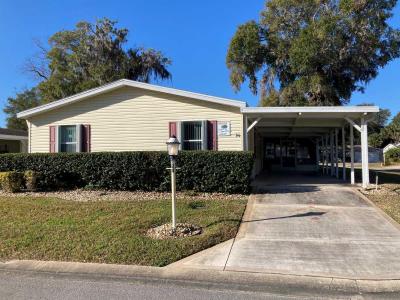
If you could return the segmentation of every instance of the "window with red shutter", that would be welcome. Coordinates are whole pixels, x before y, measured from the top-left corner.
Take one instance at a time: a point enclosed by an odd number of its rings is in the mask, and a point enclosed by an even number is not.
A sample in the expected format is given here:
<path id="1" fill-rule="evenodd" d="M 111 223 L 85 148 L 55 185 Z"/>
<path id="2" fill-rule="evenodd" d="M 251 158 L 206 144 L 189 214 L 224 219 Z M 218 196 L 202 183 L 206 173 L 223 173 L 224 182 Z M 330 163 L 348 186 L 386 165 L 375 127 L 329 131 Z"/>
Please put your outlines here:
<path id="1" fill-rule="evenodd" d="M 218 150 L 217 139 L 217 121 L 213 120 L 214 121 L 208 121 L 207 124 L 207 139 L 208 149 L 211 150 Z"/>
<path id="2" fill-rule="evenodd" d="M 83 124 L 85 125 L 82 125 L 82 133 L 81 138 L 82 144 L 81 151 L 84 152 L 91 152 L 91 125 L 87 124 Z"/>
<path id="3" fill-rule="evenodd" d="M 173 135 L 177 137 L 177 123 L 175 122 L 169 122 L 169 137 L 173 136 Z"/>

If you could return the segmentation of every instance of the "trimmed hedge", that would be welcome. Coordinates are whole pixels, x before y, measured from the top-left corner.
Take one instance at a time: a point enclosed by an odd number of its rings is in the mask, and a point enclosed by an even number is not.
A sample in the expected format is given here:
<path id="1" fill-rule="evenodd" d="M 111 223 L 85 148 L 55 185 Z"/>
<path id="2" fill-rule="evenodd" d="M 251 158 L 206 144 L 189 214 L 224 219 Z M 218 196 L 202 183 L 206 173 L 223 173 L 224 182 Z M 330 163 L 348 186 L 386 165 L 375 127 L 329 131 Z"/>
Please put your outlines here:
<path id="1" fill-rule="evenodd" d="M 15 171 L 10 171 L 8 172 L 2 172 L 0 176 L 0 180 L 1 188 L 5 191 L 14 193 L 22 190 L 25 182 L 24 173 Z"/>
<path id="2" fill-rule="evenodd" d="M 25 154 L 21 153 L 15 154 L 0 154 L 0 171 L 22 171 L 30 170 L 38 172 L 37 185 L 39 189 L 49 190 L 82 187 L 116 190 L 165 191 L 170 189 L 170 174 L 168 168 L 170 164 L 167 152 L 102 152 L 100 153 L 89 153 Z M 177 172 L 177 190 L 192 190 L 202 192 L 248 193 L 250 189 L 250 177 L 253 164 L 253 153 L 247 152 L 181 151 L 177 161 L 177 166 L 181 168 Z"/>

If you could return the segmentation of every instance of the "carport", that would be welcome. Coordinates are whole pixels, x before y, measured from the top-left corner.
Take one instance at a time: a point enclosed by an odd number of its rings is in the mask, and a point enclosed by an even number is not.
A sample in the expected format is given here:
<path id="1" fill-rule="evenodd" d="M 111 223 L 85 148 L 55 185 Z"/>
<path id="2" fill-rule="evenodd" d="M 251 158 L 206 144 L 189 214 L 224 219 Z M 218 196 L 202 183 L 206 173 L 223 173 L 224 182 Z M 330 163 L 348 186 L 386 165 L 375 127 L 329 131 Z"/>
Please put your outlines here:
<path id="1" fill-rule="evenodd" d="M 365 189 L 369 183 L 368 154 L 368 123 L 379 110 L 376 106 L 328 106 L 313 107 L 246 107 L 241 109 L 244 117 L 244 148 L 255 153 L 255 166 L 254 171 L 256 175 L 267 168 L 273 171 L 278 169 L 282 171 L 288 170 L 315 171 L 347 180 L 345 171 L 346 165 L 346 148 L 350 153 L 351 173 L 350 180 L 351 184 L 355 184 L 354 167 L 354 127 L 360 134 L 362 155 L 362 185 Z M 339 172 L 339 157 L 341 157 L 342 172 Z"/>

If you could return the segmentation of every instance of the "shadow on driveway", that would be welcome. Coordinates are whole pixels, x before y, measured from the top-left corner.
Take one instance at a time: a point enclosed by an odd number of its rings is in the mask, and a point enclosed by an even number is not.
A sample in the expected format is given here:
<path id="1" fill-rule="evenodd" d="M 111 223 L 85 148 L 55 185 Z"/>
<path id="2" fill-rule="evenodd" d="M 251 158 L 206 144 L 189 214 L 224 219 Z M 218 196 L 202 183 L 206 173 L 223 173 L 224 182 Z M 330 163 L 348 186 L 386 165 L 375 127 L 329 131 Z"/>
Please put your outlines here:
<path id="1" fill-rule="evenodd" d="M 253 220 L 243 221 L 243 223 L 247 223 L 256 222 L 273 220 L 291 218 L 310 217 L 317 216 L 321 216 L 327 213 L 328 212 L 309 212 L 305 213 L 286 216 L 280 217 L 276 217 L 260 219 Z"/>

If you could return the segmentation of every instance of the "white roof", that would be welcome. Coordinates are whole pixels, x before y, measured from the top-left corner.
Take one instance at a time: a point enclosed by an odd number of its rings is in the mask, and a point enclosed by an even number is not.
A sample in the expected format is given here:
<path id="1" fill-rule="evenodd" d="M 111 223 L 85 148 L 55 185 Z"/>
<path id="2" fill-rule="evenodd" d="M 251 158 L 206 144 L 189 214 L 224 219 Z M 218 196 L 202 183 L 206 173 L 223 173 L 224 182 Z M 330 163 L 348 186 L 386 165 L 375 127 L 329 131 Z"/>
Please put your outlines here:
<path id="1" fill-rule="evenodd" d="M 112 90 L 123 87 L 133 87 L 151 91 L 159 92 L 179 96 L 186 97 L 202 101 L 206 101 L 219 104 L 237 107 L 241 108 L 246 106 L 246 102 L 223 98 L 181 90 L 144 83 L 126 79 L 122 79 L 93 89 L 92 89 L 43 105 L 17 113 L 17 118 L 25 118 L 64 106 L 76 102 L 81 101 L 87 98 L 111 91 Z"/>
<path id="2" fill-rule="evenodd" d="M 389 150 L 393 148 L 397 148 L 400 147 L 400 143 L 391 143 L 387 145 L 383 148 L 383 152 L 385 153 Z"/>
<path id="3" fill-rule="evenodd" d="M 241 109 L 242 113 L 251 114 L 255 114 L 262 113 L 260 114 L 289 113 L 334 113 L 374 113 L 379 112 L 379 106 L 305 106 L 303 107 L 244 107 Z"/>
<path id="4" fill-rule="evenodd" d="M 241 112 L 245 115 L 251 126 L 264 136 L 277 137 L 285 137 L 320 136 L 329 132 L 334 128 L 340 128 L 348 124 L 348 119 L 357 123 L 360 118 L 371 119 L 375 113 L 379 112 L 379 107 L 375 106 L 306 106 L 304 107 L 247 107 L 241 108 Z"/>

